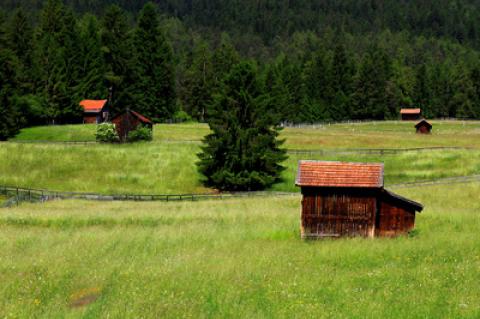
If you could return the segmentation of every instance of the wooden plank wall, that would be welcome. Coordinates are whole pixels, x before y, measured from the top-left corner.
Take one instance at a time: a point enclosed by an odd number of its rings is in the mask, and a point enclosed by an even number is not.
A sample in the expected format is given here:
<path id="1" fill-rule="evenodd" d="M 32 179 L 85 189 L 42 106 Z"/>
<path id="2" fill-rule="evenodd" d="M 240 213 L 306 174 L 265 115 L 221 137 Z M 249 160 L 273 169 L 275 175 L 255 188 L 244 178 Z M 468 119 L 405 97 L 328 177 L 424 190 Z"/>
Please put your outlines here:
<path id="1" fill-rule="evenodd" d="M 370 194 L 352 193 L 347 192 L 343 193 L 323 191 L 317 193 L 313 191 L 307 191 L 302 201 L 302 238 L 309 238 L 340 237 L 346 236 L 349 237 L 357 236 L 370 237 L 374 237 L 375 220 L 377 205 L 376 197 Z"/>
<path id="2" fill-rule="evenodd" d="M 376 230 L 375 232 L 377 236 L 382 236 L 391 237 L 399 235 L 406 234 L 414 228 L 415 218 L 415 211 L 410 211 L 397 205 L 390 203 L 386 201 L 382 201 L 379 205 L 380 209 L 379 213 L 377 217 L 376 226 Z"/>

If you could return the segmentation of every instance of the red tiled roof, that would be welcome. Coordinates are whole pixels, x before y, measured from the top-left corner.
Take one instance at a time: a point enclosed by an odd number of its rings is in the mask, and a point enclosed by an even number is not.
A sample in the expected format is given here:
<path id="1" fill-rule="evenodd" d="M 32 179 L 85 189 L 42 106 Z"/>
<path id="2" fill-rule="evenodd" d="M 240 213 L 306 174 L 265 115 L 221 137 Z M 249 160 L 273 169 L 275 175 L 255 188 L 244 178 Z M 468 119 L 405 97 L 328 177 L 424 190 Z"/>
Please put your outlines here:
<path id="1" fill-rule="evenodd" d="M 423 119 L 422 120 L 418 122 L 415 126 L 416 128 L 422 125 L 423 124 L 424 124 L 429 127 L 433 127 L 432 126 L 427 120 Z"/>
<path id="2" fill-rule="evenodd" d="M 404 108 L 400 110 L 400 114 L 419 114 L 421 113 L 421 109 L 419 108 Z"/>
<path id="3" fill-rule="evenodd" d="M 106 103 L 107 101 L 106 99 L 104 100 L 83 100 L 79 102 L 80 106 L 82 106 L 84 110 L 84 112 L 100 112 Z"/>
<path id="4" fill-rule="evenodd" d="M 384 167 L 382 163 L 354 163 L 342 162 L 320 161 L 300 161 L 296 181 L 296 186 L 327 187 L 351 187 L 374 188 L 383 188 L 383 173 Z"/>
<path id="5" fill-rule="evenodd" d="M 139 113 L 136 112 L 132 110 L 130 112 L 135 116 L 142 122 L 144 123 L 153 124 L 152 121 Z"/>

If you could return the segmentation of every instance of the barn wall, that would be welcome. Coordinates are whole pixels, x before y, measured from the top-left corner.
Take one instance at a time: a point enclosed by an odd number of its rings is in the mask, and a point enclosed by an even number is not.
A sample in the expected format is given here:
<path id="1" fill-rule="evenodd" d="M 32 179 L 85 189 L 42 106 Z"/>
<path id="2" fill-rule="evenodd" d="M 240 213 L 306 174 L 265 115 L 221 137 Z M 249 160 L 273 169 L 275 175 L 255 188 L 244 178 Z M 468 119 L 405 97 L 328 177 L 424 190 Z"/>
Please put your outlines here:
<path id="1" fill-rule="evenodd" d="M 421 116 L 422 115 L 416 114 L 402 114 L 401 117 L 403 121 L 408 121 L 419 120 Z"/>
<path id="2" fill-rule="evenodd" d="M 93 124 L 97 123 L 97 114 L 91 114 L 93 115 L 87 114 L 89 115 L 85 114 L 84 115 L 83 119 L 84 123 L 89 124 Z"/>
<path id="3" fill-rule="evenodd" d="M 375 236 L 390 237 L 406 234 L 414 228 L 415 218 L 415 211 L 411 209 L 405 208 L 385 198 L 380 200 L 379 201 L 379 213 L 377 217 L 375 231 Z"/>
<path id="4" fill-rule="evenodd" d="M 430 133 L 430 129 L 426 126 L 425 126 L 421 125 L 423 126 L 419 126 L 416 131 L 417 133 L 424 134 L 428 134 Z"/>
<path id="5" fill-rule="evenodd" d="M 375 219 L 377 208 L 377 199 L 376 195 L 373 191 L 366 189 L 357 190 L 353 189 L 346 189 L 306 188 L 302 188 L 302 193 L 304 196 L 302 202 L 302 238 L 315 238 L 353 236 L 373 237 L 375 233 Z"/>
<path id="6" fill-rule="evenodd" d="M 126 113 L 113 119 L 111 122 L 115 124 L 117 132 L 119 136 L 122 141 L 125 141 L 127 137 L 129 132 L 136 129 L 140 122 L 136 117 L 128 115 L 127 113 Z"/>

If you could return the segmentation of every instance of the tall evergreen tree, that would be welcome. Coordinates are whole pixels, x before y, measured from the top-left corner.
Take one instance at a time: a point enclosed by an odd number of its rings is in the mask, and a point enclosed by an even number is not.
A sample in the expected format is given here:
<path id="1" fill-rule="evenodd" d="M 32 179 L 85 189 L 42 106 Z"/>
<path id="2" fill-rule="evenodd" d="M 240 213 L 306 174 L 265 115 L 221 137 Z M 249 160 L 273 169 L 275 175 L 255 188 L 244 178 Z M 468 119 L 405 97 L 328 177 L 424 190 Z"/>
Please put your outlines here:
<path id="1" fill-rule="evenodd" d="M 385 119 L 388 115 L 388 105 L 386 92 L 388 81 L 390 81 L 392 73 L 392 68 L 391 61 L 384 51 L 377 47 L 373 47 L 364 58 L 356 83 L 356 88 L 353 97 L 352 105 L 354 117 L 360 119 L 375 119 L 380 120 Z"/>
<path id="2" fill-rule="evenodd" d="M 67 67 L 64 57 L 64 49 L 62 45 L 62 41 L 61 34 L 64 29 L 64 8 L 60 0 L 48 0 L 45 4 L 42 12 L 39 29 L 38 50 L 37 49 L 36 63 L 42 66 L 39 78 L 38 92 L 41 97 L 44 112 L 43 117 L 50 123 L 57 123 L 62 116 L 64 106 L 68 98 L 66 73 Z"/>
<path id="3" fill-rule="evenodd" d="M 278 140 L 278 120 L 273 114 L 269 112 L 271 100 L 262 87 L 257 75 L 256 67 L 252 63 L 242 62 L 234 66 L 222 85 L 221 93 L 216 95 L 211 108 L 208 122 L 212 133 L 205 138 L 198 164 L 200 172 L 204 175 L 206 184 L 222 190 L 256 190 L 263 189 L 278 181 L 283 168 L 280 164 L 285 158 L 285 153 L 280 147 L 282 142 Z"/>
<path id="4" fill-rule="evenodd" d="M 155 119 L 162 120 L 171 119 L 176 110 L 175 68 L 172 49 L 165 36 L 159 26 L 159 20 L 155 5 L 150 2 L 143 7 L 138 20 L 138 25 L 135 32 L 134 41 L 137 57 L 137 64 L 139 75 L 139 81 L 136 89 L 139 91 L 141 110 L 144 114 Z"/>
<path id="5" fill-rule="evenodd" d="M 104 75 L 105 77 L 105 66 L 102 54 L 98 22 L 95 16 L 88 15 L 84 17 L 80 33 L 80 54 L 79 77 L 79 83 L 76 89 L 76 99 L 80 100 L 85 98 L 90 99 L 106 99 L 107 91 Z"/>
<path id="6" fill-rule="evenodd" d="M 207 118 L 207 108 L 211 103 L 214 90 L 214 82 L 212 66 L 212 58 L 210 50 L 207 43 L 203 42 L 194 47 L 192 62 L 186 73 L 186 78 L 184 86 L 186 91 L 185 96 L 186 109 L 192 117 L 202 122 Z"/>
<path id="7" fill-rule="evenodd" d="M 416 75 L 414 89 L 414 102 L 416 107 L 422 108 L 423 115 L 427 117 L 431 117 L 435 113 L 431 109 L 431 94 L 430 81 L 427 70 L 427 66 L 424 62 L 418 69 Z"/>
<path id="8" fill-rule="evenodd" d="M 33 31 L 29 21 L 23 9 L 19 8 L 14 12 L 12 17 L 11 17 L 7 32 L 7 36 L 8 46 L 16 57 L 18 63 L 17 72 L 20 92 L 18 93 L 27 94 L 32 93 L 34 89 L 34 80 L 36 67 L 34 66 L 33 59 L 34 48 Z"/>
<path id="9" fill-rule="evenodd" d="M 111 111 L 113 114 L 121 112 L 127 108 L 136 105 L 138 98 L 135 87 L 138 82 L 135 57 L 133 47 L 126 16 L 123 10 L 115 5 L 107 7 L 103 20 L 103 28 L 101 36 L 103 53 L 106 71 L 105 77 L 108 87 L 111 87 L 113 92 L 113 100 L 111 106 Z"/>
<path id="10" fill-rule="evenodd" d="M 8 47 L 6 37 L 5 38 L 4 21 L 0 18 L 0 142 L 13 136 L 18 132 L 20 124 L 19 119 L 20 115 L 17 110 L 14 104 L 13 98 L 16 92 L 16 79 L 17 81 L 16 72 L 17 62 L 13 52 Z"/>

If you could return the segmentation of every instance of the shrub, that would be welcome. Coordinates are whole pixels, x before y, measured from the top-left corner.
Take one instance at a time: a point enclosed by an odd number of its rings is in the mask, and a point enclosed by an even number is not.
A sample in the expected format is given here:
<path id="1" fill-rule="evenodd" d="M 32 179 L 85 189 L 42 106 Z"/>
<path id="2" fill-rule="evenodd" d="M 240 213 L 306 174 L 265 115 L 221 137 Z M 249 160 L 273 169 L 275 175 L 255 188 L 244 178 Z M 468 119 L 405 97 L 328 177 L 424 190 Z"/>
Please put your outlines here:
<path id="1" fill-rule="evenodd" d="M 152 136 L 152 130 L 147 126 L 143 125 L 139 125 L 136 129 L 128 133 L 128 138 L 127 138 L 129 142 L 142 141 L 151 141 L 153 137 Z"/>
<path id="2" fill-rule="evenodd" d="M 96 138 L 97 142 L 114 143 L 119 142 L 119 137 L 116 130 L 115 125 L 111 123 L 104 123 L 97 125 Z"/>
<path id="3" fill-rule="evenodd" d="M 173 119 L 173 120 L 175 123 L 190 122 L 192 121 L 192 117 L 187 113 L 184 111 L 178 111 L 174 114 Z"/>

